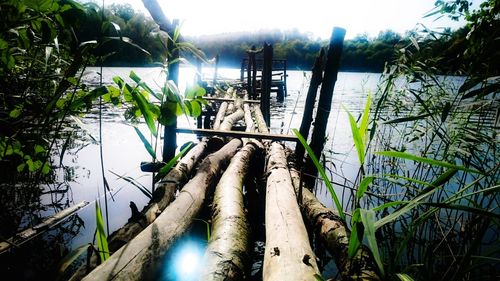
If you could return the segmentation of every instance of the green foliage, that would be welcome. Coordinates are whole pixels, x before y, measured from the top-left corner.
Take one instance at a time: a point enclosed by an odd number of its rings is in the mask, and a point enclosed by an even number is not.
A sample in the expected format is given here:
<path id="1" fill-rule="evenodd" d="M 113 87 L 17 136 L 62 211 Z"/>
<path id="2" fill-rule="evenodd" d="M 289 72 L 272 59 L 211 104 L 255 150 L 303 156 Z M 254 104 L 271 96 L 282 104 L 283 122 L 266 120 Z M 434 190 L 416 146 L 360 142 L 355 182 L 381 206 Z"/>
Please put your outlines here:
<path id="1" fill-rule="evenodd" d="M 110 256 L 107 239 L 106 233 L 104 229 L 104 223 L 103 221 L 101 209 L 100 209 L 98 201 L 96 200 L 95 204 L 96 224 L 96 233 L 98 248 L 99 255 L 100 257 L 100 261 L 103 262 L 109 258 Z"/>
<path id="2" fill-rule="evenodd" d="M 299 140 L 304 147 L 321 176 L 324 182 L 327 187 L 330 194 L 339 214 L 343 221 L 345 221 L 345 214 L 343 210 L 342 205 L 339 200 L 333 187 L 328 177 L 327 176 L 325 171 L 314 154 L 314 153 L 310 147 L 307 142 L 297 129 L 292 129 L 292 130 Z"/>

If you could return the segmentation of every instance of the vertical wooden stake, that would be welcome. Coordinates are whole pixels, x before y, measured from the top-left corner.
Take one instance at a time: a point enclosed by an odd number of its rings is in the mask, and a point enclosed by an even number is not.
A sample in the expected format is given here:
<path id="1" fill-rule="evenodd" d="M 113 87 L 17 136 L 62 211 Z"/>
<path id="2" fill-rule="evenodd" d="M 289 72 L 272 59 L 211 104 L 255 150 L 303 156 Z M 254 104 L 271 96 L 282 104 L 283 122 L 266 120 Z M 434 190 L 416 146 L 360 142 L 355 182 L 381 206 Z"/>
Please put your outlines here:
<path id="1" fill-rule="evenodd" d="M 343 47 L 343 41 L 345 36 L 346 30 L 339 27 L 334 27 L 330 41 L 324 75 L 321 88 L 316 117 L 314 123 L 314 127 L 310 146 L 319 160 L 324 147 L 326 131 L 333 95 L 334 88 L 337 78 L 341 55 Z M 317 170 L 309 156 L 306 161 L 306 174 L 313 175 L 317 175 Z M 314 176 L 307 176 L 305 181 L 307 186 L 314 186 Z"/>

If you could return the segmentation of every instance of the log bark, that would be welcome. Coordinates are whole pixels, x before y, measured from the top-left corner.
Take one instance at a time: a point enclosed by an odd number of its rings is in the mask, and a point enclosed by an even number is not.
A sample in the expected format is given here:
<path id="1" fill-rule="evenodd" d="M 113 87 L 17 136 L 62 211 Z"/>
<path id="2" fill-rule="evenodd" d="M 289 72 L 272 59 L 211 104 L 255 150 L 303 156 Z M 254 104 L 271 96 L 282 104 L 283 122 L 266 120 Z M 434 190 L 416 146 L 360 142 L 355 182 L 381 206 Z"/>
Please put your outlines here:
<path id="1" fill-rule="evenodd" d="M 315 255 L 312 250 L 309 241 L 307 232 L 298 206 L 283 147 L 277 143 L 272 143 L 270 148 L 267 172 L 269 175 L 267 180 L 265 224 L 266 226 L 266 243 L 264 257 L 263 280 L 315 280 L 314 274 L 319 274 Z"/>
<path id="2" fill-rule="evenodd" d="M 254 106 L 253 109 L 254 109 L 255 121 L 257 125 L 258 131 L 262 133 L 268 133 L 270 132 L 266 123 L 263 115 L 261 110 L 259 106 Z"/>
<path id="3" fill-rule="evenodd" d="M 140 215 L 132 218 L 122 227 L 111 234 L 108 240 L 109 249 L 112 254 L 135 237 L 157 218 L 161 213 L 175 198 L 175 193 L 188 179 L 194 167 L 206 153 L 208 145 L 206 139 L 191 149 L 161 181 L 157 183 L 153 197 L 149 204 L 145 206 Z M 83 265 L 75 272 L 70 280 L 81 280 L 90 271 L 98 266 L 98 260 L 96 255 L 91 257 L 89 264 Z"/>
<path id="4" fill-rule="evenodd" d="M 243 198 L 243 184 L 254 154 L 259 148 L 256 144 L 249 143 L 244 146 L 235 156 L 220 180 L 216 188 L 213 202 L 212 235 L 205 253 L 204 260 L 204 264 L 200 280 L 242 280 L 246 277 L 245 274 L 249 259 L 248 250 L 249 225 L 247 220 Z"/>
<path id="5" fill-rule="evenodd" d="M 197 173 L 184 187 L 175 201 L 166 208 L 157 219 L 132 240 L 116 252 L 107 260 L 88 275 L 84 280 L 150 280 L 154 279 L 163 256 L 176 240 L 185 232 L 200 209 L 205 199 L 208 188 L 218 177 L 221 171 L 233 156 L 241 143 L 239 139 L 234 139 L 218 151 L 206 157 L 200 165 Z"/>
<path id="6" fill-rule="evenodd" d="M 213 125 L 213 129 L 219 129 L 220 125 L 224 119 L 228 105 L 228 102 L 222 102 L 216 115 Z"/>
<path id="7" fill-rule="evenodd" d="M 344 223 L 336 212 L 327 208 L 317 199 L 315 195 L 306 188 L 300 189 L 300 173 L 295 169 L 290 167 L 290 172 L 295 190 L 296 194 L 301 194 L 302 196 L 300 207 L 306 218 L 314 227 L 315 232 L 321 241 L 333 257 L 341 275 L 343 280 L 381 280 L 377 273 L 376 265 L 368 249 L 361 246 L 355 255 L 352 259 L 348 259 L 348 248 L 350 232 Z"/>

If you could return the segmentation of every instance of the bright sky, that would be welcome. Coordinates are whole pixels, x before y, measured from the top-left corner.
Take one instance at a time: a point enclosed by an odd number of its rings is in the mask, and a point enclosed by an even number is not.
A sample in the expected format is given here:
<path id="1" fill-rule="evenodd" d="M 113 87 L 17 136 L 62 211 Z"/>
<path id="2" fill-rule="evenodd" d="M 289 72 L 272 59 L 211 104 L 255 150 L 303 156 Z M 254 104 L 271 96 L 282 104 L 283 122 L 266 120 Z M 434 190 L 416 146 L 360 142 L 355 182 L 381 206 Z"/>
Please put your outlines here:
<path id="1" fill-rule="evenodd" d="M 184 35 L 205 35 L 241 31 L 256 31 L 260 29 L 277 29 L 286 30 L 296 28 L 302 32 L 311 32 L 314 36 L 326 39 L 330 37 L 333 26 L 345 27 L 347 31 L 346 38 L 351 38 L 359 34 L 367 33 L 371 36 L 375 36 L 382 30 L 391 29 L 400 33 L 413 29 L 420 23 L 434 29 L 448 26 L 455 28 L 464 24 L 451 21 L 444 17 L 436 22 L 434 18 L 423 18 L 423 16 L 433 8 L 435 0 L 282 0 L 253 0 L 249 1 L 233 0 L 158 0 L 164 11 L 170 19 L 177 18 L 184 22 L 181 31 Z M 141 0 L 105 0 L 106 5 L 113 2 L 122 3 L 128 2 L 137 10 L 146 11 Z M 475 0 L 474 7 L 482 1 Z"/>

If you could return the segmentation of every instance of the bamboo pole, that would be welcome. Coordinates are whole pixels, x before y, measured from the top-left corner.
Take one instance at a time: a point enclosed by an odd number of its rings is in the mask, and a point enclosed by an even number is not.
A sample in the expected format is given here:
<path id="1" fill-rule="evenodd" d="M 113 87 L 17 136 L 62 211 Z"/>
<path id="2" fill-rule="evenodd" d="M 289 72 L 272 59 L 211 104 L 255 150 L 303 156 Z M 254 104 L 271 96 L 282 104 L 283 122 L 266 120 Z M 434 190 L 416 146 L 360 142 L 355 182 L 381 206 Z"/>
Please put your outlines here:
<path id="1" fill-rule="evenodd" d="M 316 262 L 316 258 L 310 246 L 307 232 L 303 222 L 288 169 L 287 162 L 283 148 L 279 143 L 272 143 L 270 149 L 267 170 L 268 175 L 265 206 L 266 244 L 264 256 L 263 280 L 315 280 L 314 275 L 319 273 Z"/>
<path id="2" fill-rule="evenodd" d="M 257 149 L 261 149 L 256 144 L 248 143 L 235 155 L 227 169 L 221 178 L 216 188 L 213 202 L 212 235 L 205 253 L 204 260 L 204 264 L 200 280 L 244 280 L 246 269 L 248 265 L 248 248 L 249 226 L 246 216 L 243 198 L 243 184 L 249 168 L 253 156 Z"/>
<path id="3" fill-rule="evenodd" d="M 348 249 L 350 232 L 338 214 L 338 213 L 325 207 L 316 197 L 313 193 L 306 188 L 300 188 L 300 173 L 295 169 L 290 167 L 290 172 L 295 191 L 297 195 L 301 194 L 303 198 L 299 199 L 301 209 L 306 218 L 314 227 L 315 232 L 321 241 L 333 257 L 341 275 L 343 280 L 381 280 L 377 273 L 376 265 L 368 249 L 361 246 L 352 259 L 348 257 Z"/>
<path id="4" fill-rule="evenodd" d="M 132 240 L 116 252 L 107 260 L 88 275 L 84 280 L 152 280 L 155 276 L 163 256 L 176 240 L 185 232 L 200 209 L 205 199 L 208 188 L 218 177 L 221 171 L 233 156 L 242 142 L 237 139 L 233 139 L 218 151 L 206 157 L 200 165 L 197 173 L 184 187 L 175 201 L 167 207 L 157 219 Z"/>

